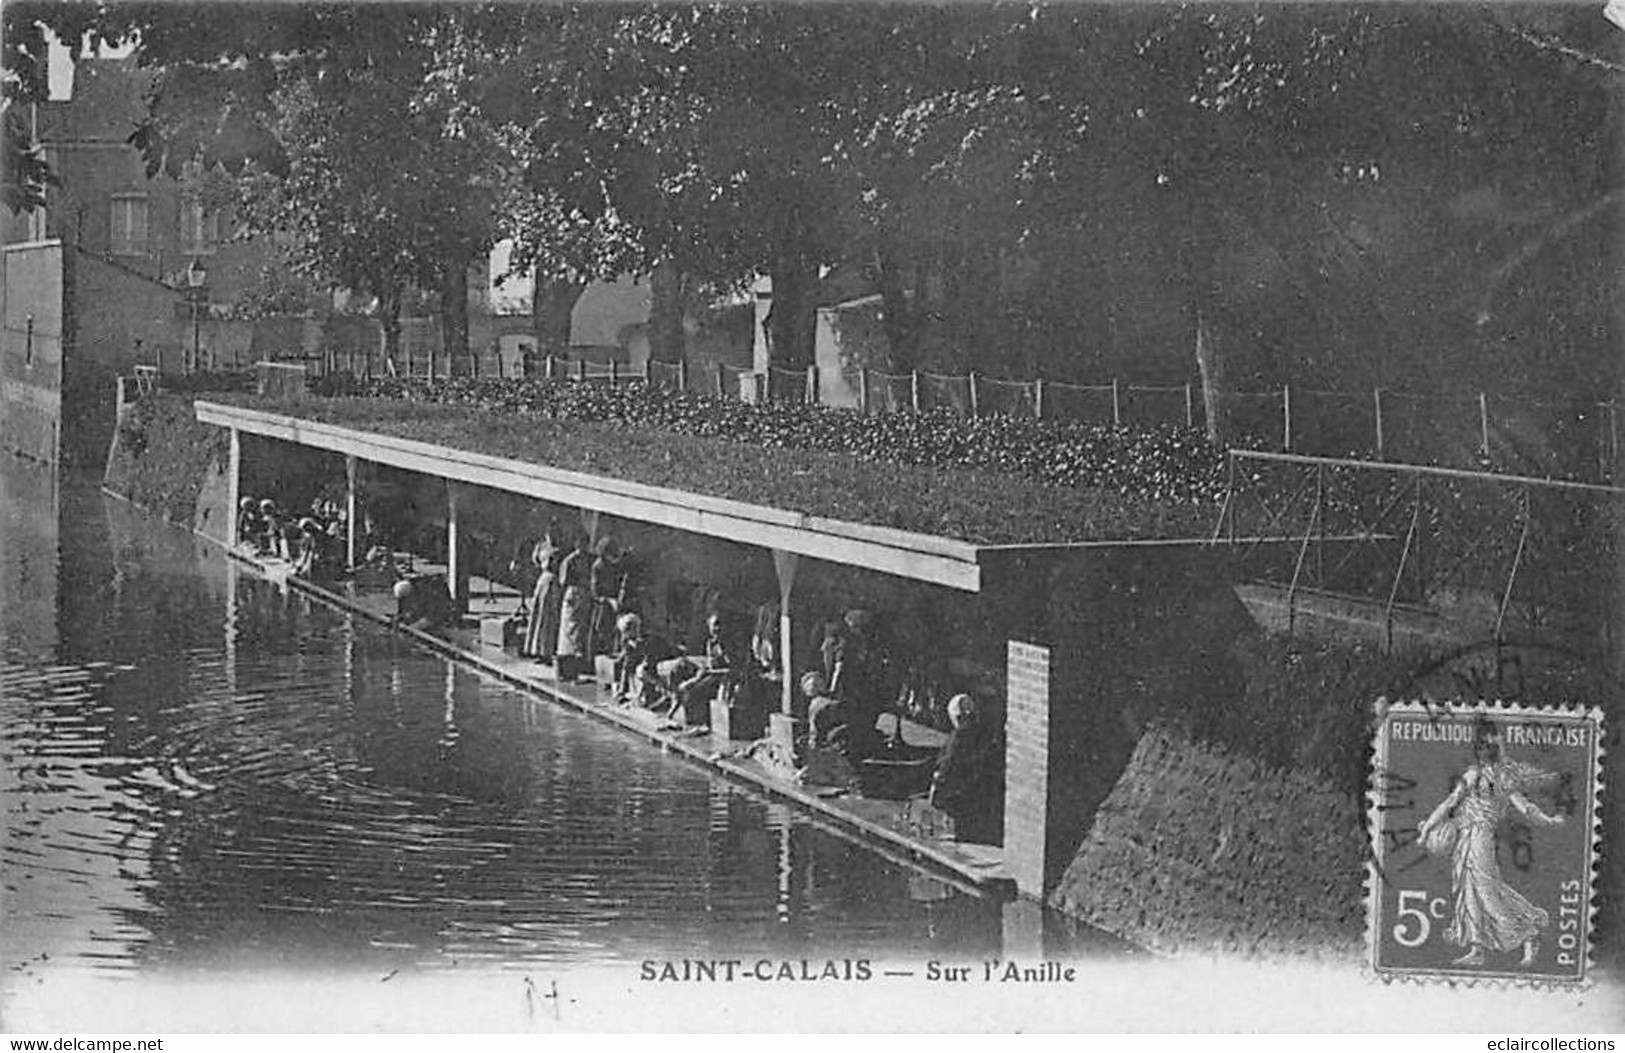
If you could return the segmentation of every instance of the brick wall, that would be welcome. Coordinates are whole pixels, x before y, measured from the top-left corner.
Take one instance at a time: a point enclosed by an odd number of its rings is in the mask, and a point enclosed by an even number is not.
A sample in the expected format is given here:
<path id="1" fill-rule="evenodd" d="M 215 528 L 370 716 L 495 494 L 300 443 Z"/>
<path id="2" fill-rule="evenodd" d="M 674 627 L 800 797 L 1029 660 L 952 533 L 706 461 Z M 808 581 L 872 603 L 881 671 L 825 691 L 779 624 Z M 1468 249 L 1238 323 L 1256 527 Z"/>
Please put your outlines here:
<path id="1" fill-rule="evenodd" d="M 1023 893 L 1042 896 L 1047 862 L 1050 754 L 1050 650 L 1045 647 L 1011 640 L 1008 644 L 1007 673 L 1005 831 L 1004 844 L 1007 868 Z"/>
<path id="2" fill-rule="evenodd" d="M 1167 708 L 1179 709 L 1200 698 L 1202 705 L 1225 706 L 1236 687 L 1229 641 L 1251 624 L 1206 550 L 1195 545 L 1154 551 L 1132 548 L 1027 554 L 985 565 L 982 632 L 1014 641 L 1007 645 L 1007 711 L 1006 853 L 1020 889 L 1035 897 L 1054 887 L 1090 828 L 1097 808 L 1113 789 L 1147 723 Z"/>

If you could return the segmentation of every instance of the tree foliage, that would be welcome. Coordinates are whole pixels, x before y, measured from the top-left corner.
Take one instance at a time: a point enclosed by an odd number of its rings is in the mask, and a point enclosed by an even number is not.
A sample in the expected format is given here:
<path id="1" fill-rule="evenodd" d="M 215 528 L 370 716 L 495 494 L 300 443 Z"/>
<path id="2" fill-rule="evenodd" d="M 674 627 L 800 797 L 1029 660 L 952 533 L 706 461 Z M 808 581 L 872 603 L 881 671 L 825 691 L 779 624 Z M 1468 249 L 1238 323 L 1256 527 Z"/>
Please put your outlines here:
<path id="1" fill-rule="evenodd" d="M 1062 375 L 1146 361 L 1169 373 L 1188 371 L 1191 330 L 1203 319 L 1234 383 L 1275 383 L 1306 374 L 1331 384 L 1435 383 L 1538 337 L 1589 363 L 1611 331 L 1606 241 L 1587 235 L 1619 206 L 1619 37 L 1593 5 L 1043 5 L 712 4 L 407 6 L 262 4 L 222 9 L 162 3 L 7 7 L 8 99 L 37 91 L 40 24 L 67 36 L 139 37 L 143 61 L 162 70 L 151 123 L 137 140 L 157 168 L 200 156 L 237 166 L 263 225 L 298 230 L 315 270 L 373 292 L 411 282 L 450 293 L 463 262 L 500 236 L 515 240 L 517 266 L 536 268 L 556 322 L 589 280 L 661 272 L 663 291 L 773 278 L 772 352 L 777 363 L 800 366 L 810 360 L 813 310 L 828 298 L 827 276 L 880 295 L 892 363 Z"/>

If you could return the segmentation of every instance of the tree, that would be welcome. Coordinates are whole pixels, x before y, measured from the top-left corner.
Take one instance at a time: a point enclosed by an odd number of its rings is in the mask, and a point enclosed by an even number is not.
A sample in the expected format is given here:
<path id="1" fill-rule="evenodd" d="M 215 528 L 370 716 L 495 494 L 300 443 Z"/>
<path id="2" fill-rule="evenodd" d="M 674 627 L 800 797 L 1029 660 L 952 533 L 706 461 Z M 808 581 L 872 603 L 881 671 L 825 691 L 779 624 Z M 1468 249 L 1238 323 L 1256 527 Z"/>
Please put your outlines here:
<path id="1" fill-rule="evenodd" d="M 427 92 L 465 135 L 482 135 L 496 146 L 491 155 L 499 183 L 496 233 L 513 241 L 512 268 L 534 271 L 533 314 L 539 348 L 558 353 L 568 348 L 571 311 L 589 282 L 647 270 L 650 263 L 638 233 L 619 212 L 607 186 L 635 164 L 636 143 L 621 133 L 623 125 L 611 117 L 600 84 L 610 73 L 617 57 L 614 29 L 622 15 L 615 11 L 554 7 L 520 8 L 497 5 L 459 24 L 456 33 L 443 41 Z"/>
<path id="2" fill-rule="evenodd" d="M 45 205 L 47 187 L 58 182 L 35 138 L 29 108 L 49 97 L 47 56 L 49 39 L 54 36 L 77 54 L 83 50 L 96 23 L 97 9 L 89 5 L 59 5 L 30 0 L 19 0 L 0 8 L 0 123 L 0 148 L 5 179 L 0 198 L 13 215 L 32 211 Z"/>
<path id="3" fill-rule="evenodd" d="M 332 281 L 379 296 L 388 342 L 398 330 L 392 312 L 408 282 L 438 293 L 444 343 L 455 368 L 467 370 L 467 272 L 473 261 L 492 244 L 499 189 L 496 143 L 455 121 L 441 98 L 423 89 L 441 50 L 475 9 L 370 5 L 262 5 L 222 10 L 185 5 L 135 4 L 98 8 L 93 24 L 102 37 L 135 42 L 140 63 L 160 69 L 150 104 L 151 119 L 132 138 L 147 159 L 149 171 L 176 174 L 187 161 L 219 164 L 242 176 L 242 197 L 258 230 L 291 232 L 299 239 L 307 269 Z"/>

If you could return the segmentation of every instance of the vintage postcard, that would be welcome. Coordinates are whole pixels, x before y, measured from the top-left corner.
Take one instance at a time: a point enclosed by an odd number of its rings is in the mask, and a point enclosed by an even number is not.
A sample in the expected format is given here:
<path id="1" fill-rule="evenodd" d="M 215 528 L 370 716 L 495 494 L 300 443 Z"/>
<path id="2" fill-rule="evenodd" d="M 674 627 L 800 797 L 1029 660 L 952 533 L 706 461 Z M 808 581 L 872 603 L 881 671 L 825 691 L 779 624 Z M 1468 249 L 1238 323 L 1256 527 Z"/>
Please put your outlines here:
<path id="1" fill-rule="evenodd" d="M 796 0 L 15 2 L 0 14 L 0 1029 L 61 1053 L 95 1032 L 155 1053 L 170 1034 L 693 1032 L 1604 1032 L 1625 1023 L 1625 810 L 1616 806 L 1625 687 L 1625 313 L 1620 312 L 1625 0 L 1510 4 Z"/>

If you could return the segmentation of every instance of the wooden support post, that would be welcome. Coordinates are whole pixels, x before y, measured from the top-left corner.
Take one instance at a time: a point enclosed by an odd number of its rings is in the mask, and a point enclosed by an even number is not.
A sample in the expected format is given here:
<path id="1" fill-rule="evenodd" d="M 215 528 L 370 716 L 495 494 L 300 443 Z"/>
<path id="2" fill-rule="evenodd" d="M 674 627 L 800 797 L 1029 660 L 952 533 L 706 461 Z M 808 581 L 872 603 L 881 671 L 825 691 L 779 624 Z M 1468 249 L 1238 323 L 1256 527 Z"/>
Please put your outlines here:
<path id="1" fill-rule="evenodd" d="M 769 715 L 769 739 L 777 755 L 799 766 L 805 759 L 802 744 L 805 740 L 805 709 L 798 718 L 795 648 L 795 635 L 792 613 L 793 586 L 798 557 L 796 553 L 775 549 L 773 556 L 779 587 L 779 676 L 782 684 L 778 709 Z"/>
<path id="2" fill-rule="evenodd" d="M 978 376 L 975 370 L 971 370 L 968 375 L 969 408 L 972 419 L 980 416 L 980 405 Z"/>
<path id="3" fill-rule="evenodd" d="M 544 358 L 543 376 L 546 381 L 552 381 L 556 379 L 556 358 L 550 351 Z"/>
<path id="4" fill-rule="evenodd" d="M 720 398 L 725 397 L 725 365 L 718 361 L 715 365 L 715 381 L 716 395 Z"/>
<path id="5" fill-rule="evenodd" d="M 1481 391 L 1479 395 L 1479 401 L 1481 432 L 1481 454 L 1487 460 L 1490 455 L 1490 444 L 1487 394 Z"/>
<path id="6" fill-rule="evenodd" d="M 859 408 L 861 414 L 868 415 L 870 411 L 870 397 L 868 379 L 868 370 L 866 366 L 860 366 L 858 375 L 859 383 Z"/>
<path id="7" fill-rule="evenodd" d="M 1379 460 L 1385 459 L 1385 439 L 1381 392 L 1380 387 L 1373 390 L 1374 421 L 1375 425 L 1376 455 Z"/>
<path id="8" fill-rule="evenodd" d="M 1111 390 L 1112 418 L 1114 426 L 1121 426 L 1121 420 L 1120 385 L 1118 379 L 1114 377 L 1112 381 Z"/>
<path id="9" fill-rule="evenodd" d="M 819 401 L 819 379 L 818 368 L 815 364 L 807 368 L 804 400 L 809 405 L 817 405 Z"/>
<path id="10" fill-rule="evenodd" d="M 583 381 L 587 379 L 587 361 L 583 358 L 577 360 L 577 379 Z"/>
<path id="11" fill-rule="evenodd" d="M 228 522 L 226 528 L 226 539 L 228 547 L 236 547 L 242 540 L 239 535 L 242 476 L 242 442 L 240 428 L 229 428 L 229 446 L 227 475 L 228 497 Z"/>
<path id="12" fill-rule="evenodd" d="M 688 364 L 686 356 L 677 363 L 678 383 L 678 390 L 686 392 L 688 389 Z"/>
<path id="13" fill-rule="evenodd" d="M 610 379 L 612 388 L 619 385 L 619 367 L 617 359 L 611 358 L 609 363 L 610 367 Z"/>
<path id="14" fill-rule="evenodd" d="M 1045 410 L 1045 380 L 1042 377 L 1035 379 L 1033 386 L 1034 390 L 1034 410 L 1036 418 L 1043 419 Z"/>
<path id="15" fill-rule="evenodd" d="M 912 411 L 918 415 L 921 411 L 920 382 L 919 370 L 911 370 L 911 401 Z"/>
<path id="16" fill-rule="evenodd" d="M 589 552 L 596 543 L 602 514 L 596 509 L 580 509 L 579 516 L 583 531 L 587 534 Z"/>
<path id="17" fill-rule="evenodd" d="M 1193 392 L 1191 383 L 1187 382 L 1184 386 L 1185 414 L 1186 428 L 1194 428 Z"/>
<path id="18" fill-rule="evenodd" d="M 780 606 L 780 669 L 782 680 L 781 689 L 780 712 L 790 716 L 794 711 L 795 677 L 794 644 L 795 636 L 791 608 L 792 595 L 798 560 L 796 553 L 775 549 L 772 554 L 779 588 Z"/>
<path id="19" fill-rule="evenodd" d="M 359 461 L 355 455 L 346 455 L 345 461 L 346 465 L 346 567 L 354 567 L 358 565 L 358 546 L 360 502 L 358 496 Z"/>
<path id="20" fill-rule="evenodd" d="M 1292 428 L 1291 395 L 1289 384 L 1283 386 L 1283 448 L 1285 452 L 1291 452 L 1293 435 Z"/>

